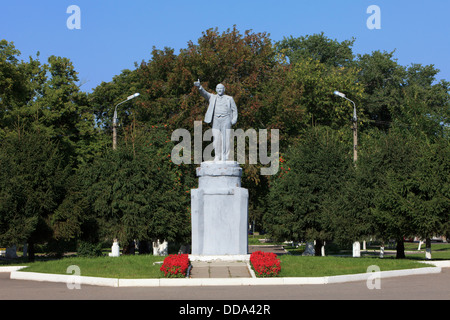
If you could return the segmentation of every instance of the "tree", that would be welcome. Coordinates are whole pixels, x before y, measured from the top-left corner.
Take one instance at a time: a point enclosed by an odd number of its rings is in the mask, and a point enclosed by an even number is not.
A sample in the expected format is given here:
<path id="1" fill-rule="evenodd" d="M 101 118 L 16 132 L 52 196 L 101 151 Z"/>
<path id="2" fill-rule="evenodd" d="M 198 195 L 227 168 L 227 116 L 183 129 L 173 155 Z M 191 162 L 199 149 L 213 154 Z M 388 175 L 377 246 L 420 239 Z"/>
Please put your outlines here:
<path id="1" fill-rule="evenodd" d="M 324 222 L 324 227 L 333 235 L 332 242 L 342 247 L 350 247 L 353 242 L 370 238 L 374 234 L 374 228 L 370 209 L 372 205 L 373 188 L 368 187 L 368 183 L 365 178 L 359 174 L 359 167 L 353 167 L 350 171 L 348 176 L 342 182 L 339 193 L 326 199 L 323 206 L 324 214 L 327 218 Z"/>
<path id="2" fill-rule="evenodd" d="M 411 222 L 411 217 L 408 208 L 403 205 L 408 195 L 407 186 L 417 167 L 417 162 L 419 155 L 419 143 L 412 135 L 404 131 L 393 128 L 387 134 L 376 130 L 373 135 L 366 137 L 364 151 L 358 161 L 359 173 L 365 182 L 365 187 L 371 189 L 372 202 L 370 206 L 371 214 L 371 223 L 374 229 L 375 236 L 383 242 L 393 238 L 397 243 L 397 258 L 404 258 L 404 238 L 414 236 L 414 226 Z"/>
<path id="3" fill-rule="evenodd" d="M 66 58 L 51 56 L 46 64 L 40 64 L 38 51 L 37 58 L 29 57 L 29 62 L 19 61 L 20 51 L 16 50 L 13 43 L 2 40 L 0 46 L 0 137 L 4 138 L 4 149 L 24 161 L 24 167 L 16 172 L 8 171 L 10 175 L 1 182 L 0 188 L 8 190 L 18 182 L 23 187 L 15 194 L 5 198 L 10 205 L 21 207 L 14 213 L 15 221 L 27 221 L 20 230 L 12 231 L 10 223 L 4 226 L 12 232 L 7 237 L 9 241 L 26 239 L 29 243 L 31 260 L 33 257 L 33 244 L 44 241 L 54 243 L 56 239 L 66 239 L 60 235 L 70 232 L 58 229 L 57 219 L 59 206 L 68 205 L 68 200 L 63 201 L 67 184 L 72 178 L 70 168 L 75 168 L 81 163 L 91 160 L 101 149 L 101 138 L 99 128 L 94 126 L 94 114 L 90 112 L 86 94 L 80 91 L 77 74 L 71 61 Z M 45 197 L 35 201 L 38 209 L 26 202 L 36 196 L 41 188 L 47 191 L 41 191 Z M 41 183 L 35 178 L 34 192 L 29 191 L 33 174 L 42 175 Z M 38 173 L 45 168 L 49 170 L 55 166 L 55 176 L 51 178 L 46 176 L 47 172 Z M 64 174 L 60 173 L 55 161 L 61 161 L 64 165 Z M 35 172 L 30 172 L 40 164 L 44 166 Z M 10 221 L 9 215 L 5 213 L 5 221 Z M 8 186 L 8 178 L 15 182 Z M 6 159 L 5 165 L 13 160 Z M 25 151 L 24 146 L 31 149 Z M 77 221 L 72 216 L 71 221 Z M 75 223 L 71 228 L 77 228 Z"/>
<path id="4" fill-rule="evenodd" d="M 436 84 L 435 76 L 440 72 L 432 65 L 425 66 L 418 64 L 413 64 L 406 69 L 406 74 L 402 91 L 402 102 L 399 108 L 393 112 L 393 118 L 395 123 L 402 126 L 414 134 L 430 140 L 432 142 L 437 138 L 448 136 L 448 127 L 450 123 L 450 82 L 442 80 Z"/>
<path id="5" fill-rule="evenodd" d="M 298 105 L 304 110 L 304 114 L 302 118 L 286 119 L 286 123 L 290 123 L 294 121 L 297 123 L 297 132 L 290 130 L 287 132 L 291 135 L 299 132 L 299 122 L 304 129 L 312 123 L 331 127 L 334 129 L 341 129 L 347 127 L 353 114 L 353 105 L 344 100 L 333 95 L 334 90 L 343 91 L 357 103 L 362 98 L 363 88 L 356 83 L 357 77 L 356 69 L 352 68 L 344 68 L 330 67 L 320 62 L 309 59 L 299 59 L 287 76 L 287 86 L 294 86 L 292 92 L 297 93 L 291 97 L 293 105 Z M 357 113 L 362 114 L 364 111 L 364 105 L 358 105 Z M 286 113 L 284 110 L 279 110 L 280 114 Z"/>
<path id="6" fill-rule="evenodd" d="M 10 134 L 19 134 L 31 128 L 30 123 L 34 121 L 34 114 L 31 110 L 30 106 L 33 102 L 37 94 L 38 89 L 42 85 L 46 78 L 45 73 L 39 61 L 30 57 L 29 62 L 19 61 L 20 51 L 16 49 L 13 42 L 9 42 L 1 39 L 0 44 L 0 139 Z"/>
<path id="7" fill-rule="evenodd" d="M 285 37 L 283 40 L 276 43 L 277 52 L 288 57 L 289 63 L 294 64 L 300 61 L 311 59 L 332 67 L 349 67 L 353 62 L 354 55 L 351 49 L 356 39 L 340 41 L 329 39 L 323 33 L 304 36 L 296 38 L 290 36 L 289 38 Z"/>
<path id="8" fill-rule="evenodd" d="M 53 237 L 53 233 L 50 221 L 55 210 L 65 197 L 66 187 L 65 183 L 71 172 L 71 168 L 57 145 L 45 136 L 33 132 L 24 134 L 20 136 L 10 136 L 2 141 L 0 147 L 0 181 L 3 181 L 0 185 L 0 242 L 7 245 L 27 242 L 29 247 L 29 259 L 34 260 L 34 244 L 48 241 Z"/>
<path id="9" fill-rule="evenodd" d="M 99 133 L 94 126 L 94 116 L 88 106 L 87 95 L 80 91 L 80 87 L 76 83 L 78 80 L 77 73 L 72 63 L 69 59 L 55 56 L 48 57 L 48 64 L 44 64 L 44 70 L 49 76 L 39 89 L 36 97 L 29 108 L 34 114 L 34 124 L 35 130 L 44 132 L 53 139 L 61 142 L 61 147 L 66 149 L 66 154 L 71 157 L 77 162 L 89 161 L 98 151 L 99 147 L 93 145 L 97 142 Z"/>
<path id="10" fill-rule="evenodd" d="M 119 103 L 125 100 L 129 96 L 137 92 L 141 93 L 140 101 L 144 94 L 140 81 L 137 70 L 124 69 L 120 74 L 113 77 L 112 81 L 108 82 L 103 82 L 95 88 L 91 94 L 89 94 L 89 104 L 94 115 L 97 126 L 106 130 L 111 130 L 112 124 L 112 120 L 114 113 L 114 107 Z M 138 105 L 134 100 L 133 103 L 122 104 L 117 110 L 118 116 L 122 127 L 128 126 L 133 121 L 131 115 L 137 113 Z"/>
<path id="11" fill-rule="evenodd" d="M 399 65 L 394 56 L 394 52 L 387 52 L 375 51 L 370 54 L 359 55 L 355 62 L 358 69 L 358 82 L 364 87 L 364 94 L 360 104 L 365 105 L 366 120 L 370 126 L 375 126 L 383 130 L 388 130 L 392 125 L 399 126 L 416 134 L 426 134 L 430 140 L 433 136 L 443 136 L 448 131 L 449 107 L 449 82 L 443 80 L 437 83 L 435 77 L 439 71 L 432 65 L 413 64 L 407 67 Z"/>
<path id="12" fill-rule="evenodd" d="M 126 142 L 118 146 L 117 150 L 109 150 L 91 164 L 80 168 L 78 182 L 80 183 L 74 192 L 84 190 L 78 200 L 79 207 L 88 211 L 85 228 L 89 225 L 98 225 L 98 233 L 100 238 L 112 241 L 115 237 L 122 243 L 127 244 L 134 239 L 151 241 L 157 239 L 163 239 L 170 241 L 186 242 L 189 237 L 190 224 L 189 209 L 190 197 L 186 186 L 191 185 L 192 181 L 186 181 L 182 170 L 171 163 L 170 158 L 170 151 L 173 146 L 168 131 L 164 127 L 149 128 L 147 132 L 134 132 L 132 136 L 127 136 Z M 61 207 L 60 216 L 60 224 L 70 226 L 69 215 L 64 215 L 65 211 Z M 80 226 L 84 218 L 79 217 Z M 83 225 L 75 231 L 82 231 Z"/>
<path id="13" fill-rule="evenodd" d="M 374 51 L 370 54 L 359 55 L 355 62 L 359 71 L 358 78 L 358 82 L 364 87 L 364 95 L 361 104 L 365 106 L 369 123 L 381 128 L 381 129 L 388 129 L 393 118 L 393 114 L 401 102 L 400 92 L 405 74 L 405 68 L 399 65 L 394 57 L 395 51 L 389 52 Z"/>
<path id="14" fill-rule="evenodd" d="M 340 42 L 336 40 L 331 40 L 322 33 L 296 38 L 290 37 L 276 43 L 275 47 L 278 54 L 289 59 L 289 67 L 283 87 L 289 89 L 285 90 L 284 99 L 278 105 L 277 111 L 279 122 L 286 137 L 300 135 L 303 129 L 313 124 L 329 126 L 335 129 L 346 128 L 353 113 L 353 106 L 346 101 L 332 95 L 335 90 L 343 92 L 358 104 L 357 111 L 359 115 L 364 114 L 364 104 L 359 103 L 363 97 L 363 88 L 358 82 L 358 70 L 355 66 L 352 50 L 354 39 Z M 297 114 L 290 112 L 292 109 L 296 110 Z"/>
<path id="15" fill-rule="evenodd" d="M 333 239 L 332 229 L 328 228 L 330 216 L 328 207 L 330 200 L 339 194 L 352 169 L 351 147 L 342 143 L 340 136 L 336 131 L 326 127 L 313 127 L 308 130 L 296 145 L 291 146 L 288 152 L 283 157 L 283 163 L 280 174 L 270 181 L 269 208 L 264 216 L 265 228 L 272 236 L 280 240 L 316 240 L 321 241 Z"/>
<path id="16" fill-rule="evenodd" d="M 448 139 L 440 139 L 433 144 L 425 143 L 422 144 L 420 150 L 420 156 L 417 161 L 417 168 L 413 173 L 411 178 L 406 184 L 407 195 L 402 199 L 401 204 L 407 211 L 414 229 L 414 233 L 422 239 L 426 239 L 426 248 L 431 251 L 431 238 L 436 235 L 442 235 L 446 232 L 445 228 L 450 218 L 450 179 L 449 181 L 450 164 L 448 160 L 450 156 L 450 147 Z"/>
<path id="17" fill-rule="evenodd" d="M 205 111 L 205 102 L 193 85 L 194 80 L 200 79 L 204 88 L 212 92 L 218 83 L 224 83 L 227 93 L 233 96 L 238 106 L 240 114 L 239 125 L 245 129 L 256 126 L 266 128 L 271 124 L 265 113 L 272 106 L 269 93 L 265 88 L 275 80 L 281 81 L 275 74 L 284 70 L 279 68 L 271 41 L 265 33 L 253 33 L 249 29 L 243 36 L 235 27 L 220 34 L 217 29 L 208 29 L 195 45 L 191 40 L 187 48 L 182 50 L 176 56 L 173 49 L 153 50 L 151 60 L 141 64 L 138 70 L 139 77 L 145 91 L 139 111 L 139 121 L 147 121 L 151 119 L 156 123 L 163 123 L 173 128 L 180 128 L 193 129 L 193 121 L 203 119 Z"/>
<path id="18" fill-rule="evenodd" d="M 73 158 L 74 163 L 88 161 L 97 153 L 101 147 L 98 128 L 94 127 L 94 114 L 89 108 L 87 95 L 79 90 L 77 73 L 71 61 L 66 58 L 50 56 L 47 64 L 40 64 L 38 51 L 36 60 L 29 56 L 29 62 L 19 61 L 20 51 L 16 50 L 13 43 L 2 40 L 0 44 L 0 137 L 14 134 L 19 136 L 24 132 L 33 131 L 43 134 L 60 143 L 60 147 L 67 156 Z"/>

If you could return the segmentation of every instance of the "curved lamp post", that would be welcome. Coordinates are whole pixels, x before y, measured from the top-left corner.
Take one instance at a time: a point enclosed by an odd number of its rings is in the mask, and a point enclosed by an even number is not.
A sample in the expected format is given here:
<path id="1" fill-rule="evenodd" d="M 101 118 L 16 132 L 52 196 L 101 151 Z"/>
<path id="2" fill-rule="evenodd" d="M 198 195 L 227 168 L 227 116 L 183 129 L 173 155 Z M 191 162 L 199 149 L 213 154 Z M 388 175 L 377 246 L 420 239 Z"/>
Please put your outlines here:
<path id="1" fill-rule="evenodd" d="M 118 117 L 117 119 L 117 107 L 122 104 L 140 95 L 139 93 L 135 93 L 135 94 L 128 96 L 127 99 L 121 102 L 115 106 L 115 108 L 113 118 L 113 147 L 114 151 L 116 149 L 117 141 L 117 135 L 116 130 Z"/>
<path id="2" fill-rule="evenodd" d="M 357 132 L 357 123 L 356 106 L 354 102 L 346 97 L 345 94 L 338 91 L 334 91 L 334 94 L 345 99 L 349 101 L 353 104 L 354 109 L 353 110 L 353 120 L 352 118 L 353 126 L 353 156 L 354 164 L 356 167 L 357 155 L 357 145 L 358 141 Z M 353 257 L 360 257 L 360 243 L 359 241 L 355 241 L 354 243 L 353 241 Z M 364 250 L 365 248 L 365 240 L 364 242 Z"/>
<path id="3" fill-rule="evenodd" d="M 117 142 L 117 136 L 116 129 L 118 120 L 117 115 L 117 107 L 122 104 L 140 95 L 139 93 L 135 93 L 135 94 L 128 96 L 127 99 L 119 103 L 115 106 L 113 118 L 113 150 L 117 149 L 116 148 Z M 119 245 L 118 240 L 114 238 L 112 249 L 111 248 L 112 252 L 108 256 L 116 257 L 120 256 Z"/>

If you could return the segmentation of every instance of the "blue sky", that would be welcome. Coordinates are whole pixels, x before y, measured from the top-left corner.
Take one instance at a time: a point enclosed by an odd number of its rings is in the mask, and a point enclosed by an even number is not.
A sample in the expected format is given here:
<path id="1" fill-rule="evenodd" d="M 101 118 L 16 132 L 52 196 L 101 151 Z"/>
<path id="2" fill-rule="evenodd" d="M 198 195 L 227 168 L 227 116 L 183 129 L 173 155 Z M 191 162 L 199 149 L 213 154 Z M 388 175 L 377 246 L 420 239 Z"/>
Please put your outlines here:
<path id="1" fill-rule="evenodd" d="M 320 1 L 288 0 L 271 1 L 265 0 L 207 0 L 182 1 L 178 0 L 155 1 L 151 0 L 30 0 L 10 1 L 2 0 L 0 6 L 0 38 L 14 42 L 17 49 L 21 51 L 23 60 L 40 52 L 40 60 L 44 63 L 49 55 L 67 56 L 73 63 L 83 85 L 80 89 L 89 92 L 103 81 L 107 82 L 124 69 L 134 69 L 134 63 L 150 59 L 153 45 L 159 49 L 166 47 L 174 48 L 176 52 L 185 47 L 190 39 L 195 43 L 205 30 L 217 27 L 221 32 L 236 25 L 241 32 L 251 29 L 255 32 L 267 32 L 275 42 L 291 35 L 295 37 L 323 32 L 327 37 L 341 41 L 355 37 L 354 54 L 370 53 L 375 50 L 397 51 L 395 55 L 401 65 L 408 65 L 412 63 L 433 64 L 440 70 L 437 79 L 450 80 L 450 0 L 324 0 Z M 81 11 L 81 29 L 70 30 L 65 23 L 71 15 L 65 12 L 70 5 L 78 5 Z M 369 29 L 365 23 L 371 15 L 366 9 L 371 5 L 377 5 L 381 11 L 381 29 Z"/>

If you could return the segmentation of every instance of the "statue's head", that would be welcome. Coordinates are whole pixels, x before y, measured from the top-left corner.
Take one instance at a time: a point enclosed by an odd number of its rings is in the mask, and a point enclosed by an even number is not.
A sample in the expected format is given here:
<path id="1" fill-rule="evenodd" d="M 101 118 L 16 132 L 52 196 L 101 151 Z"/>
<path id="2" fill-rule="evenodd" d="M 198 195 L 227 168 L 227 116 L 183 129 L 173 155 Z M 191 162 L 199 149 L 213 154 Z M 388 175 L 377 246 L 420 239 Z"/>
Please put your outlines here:
<path id="1" fill-rule="evenodd" d="M 225 86 L 222 84 L 218 84 L 216 87 L 216 91 L 218 95 L 222 96 L 225 92 Z"/>

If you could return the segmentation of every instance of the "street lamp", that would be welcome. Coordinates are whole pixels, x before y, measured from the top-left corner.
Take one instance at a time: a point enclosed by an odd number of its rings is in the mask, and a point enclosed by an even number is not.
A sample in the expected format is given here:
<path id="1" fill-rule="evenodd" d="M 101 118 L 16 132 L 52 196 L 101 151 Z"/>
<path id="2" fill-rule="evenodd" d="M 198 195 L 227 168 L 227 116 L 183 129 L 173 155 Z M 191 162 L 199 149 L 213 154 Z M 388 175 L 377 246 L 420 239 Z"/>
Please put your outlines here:
<path id="1" fill-rule="evenodd" d="M 114 151 L 116 149 L 117 139 L 117 135 L 116 130 L 118 117 L 117 119 L 117 107 L 122 104 L 140 95 L 139 93 L 135 93 L 135 94 L 128 96 L 127 99 L 121 102 L 115 106 L 115 108 L 113 118 L 113 147 Z"/>
<path id="2" fill-rule="evenodd" d="M 357 123 L 356 106 L 354 102 L 346 97 L 345 94 L 338 91 L 334 91 L 334 94 L 349 101 L 353 104 L 354 109 L 353 110 L 353 120 L 352 118 L 353 126 L 353 156 L 354 164 L 356 167 L 357 155 L 357 143 L 358 139 L 357 134 Z M 353 244 L 353 257 L 360 257 L 360 242 L 356 240 Z"/>
<path id="3" fill-rule="evenodd" d="M 117 140 L 117 136 L 116 129 L 118 120 L 117 115 L 117 107 L 122 104 L 130 100 L 139 96 L 140 95 L 139 93 L 135 93 L 135 94 L 128 96 L 127 99 L 119 103 L 115 106 L 112 125 L 113 123 L 113 150 L 117 149 L 116 148 Z M 112 249 L 112 253 L 111 251 L 110 256 L 116 257 L 120 256 L 119 249 L 119 245 L 117 239 L 114 239 Z"/>
<path id="4" fill-rule="evenodd" d="M 353 116 L 352 120 L 353 124 L 353 159 L 356 166 L 357 156 L 357 147 L 358 143 L 357 128 L 357 120 L 356 107 L 355 103 L 351 100 L 347 98 L 345 94 L 338 91 L 334 91 L 334 94 L 349 101 L 353 104 L 354 109 L 353 110 Z"/>

